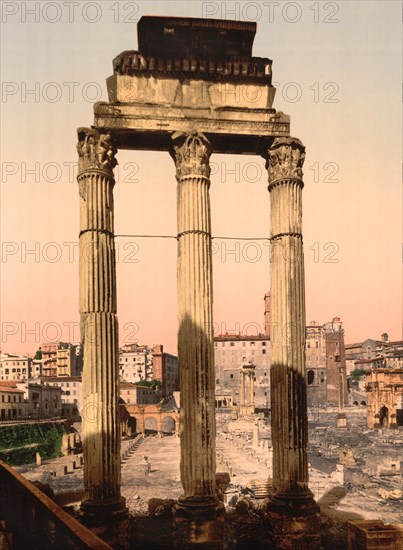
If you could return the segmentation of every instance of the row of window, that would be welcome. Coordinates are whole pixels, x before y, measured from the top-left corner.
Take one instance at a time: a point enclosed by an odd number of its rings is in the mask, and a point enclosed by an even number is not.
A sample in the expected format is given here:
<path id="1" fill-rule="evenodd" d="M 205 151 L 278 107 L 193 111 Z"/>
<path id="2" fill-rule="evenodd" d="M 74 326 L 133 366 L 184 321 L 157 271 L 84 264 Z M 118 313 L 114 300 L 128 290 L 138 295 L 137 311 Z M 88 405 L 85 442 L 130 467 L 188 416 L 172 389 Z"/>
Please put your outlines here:
<path id="1" fill-rule="evenodd" d="M 6 397 L 5 395 L 2 395 L 2 402 L 7 402 Z M 17 397 L 16 395 L 13 396 L 13 401 L 14 403 L 17 402 Z M 12 402 L 11 395 L 8 395 L 8 402 Z M 18 403 L 19 402 L 22 403 L 22 397 L 20 394 L 19 399 Z"/>
<path id="2" fill-rule="evenodd" d="M 25 368 L 14 368 L 12 369 L 11 370 L 11 372 L 15 373 L 21 373 L 25 374 L 27 371 L 27 369 Z M 4 368 L 4 374 L 7 375 L 10 373 L 10 370 L 10 369 L 6 368 Z"/>
<path id="3" fill-rule="evenodd" d="M 250 347 L 254 347 L 256 344 L 256 342 L 252 341 L 248 343 Z M 235 346 L 235 342 L 232 341 L 228 343 L 230 347 L 234 347 Z M 262 340 L 261 344 L 262 348 L 266 346 L 266 342 Z M 242 343 L 242 347 L 246 347 L 246 343 L 248 342 L 243 341 Z M 221 342 L 221 346 L 225 348 L 226 342 Z M 218 342 L 215 342 L 215 347 L 218 347 Z"/>

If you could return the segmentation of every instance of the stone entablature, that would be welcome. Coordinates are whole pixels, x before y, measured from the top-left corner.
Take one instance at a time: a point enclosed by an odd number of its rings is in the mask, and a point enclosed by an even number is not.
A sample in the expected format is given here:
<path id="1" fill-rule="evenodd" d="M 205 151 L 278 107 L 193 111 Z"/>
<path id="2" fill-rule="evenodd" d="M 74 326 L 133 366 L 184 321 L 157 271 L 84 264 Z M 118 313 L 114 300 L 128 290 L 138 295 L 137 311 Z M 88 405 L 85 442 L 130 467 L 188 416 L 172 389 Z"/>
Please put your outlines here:
<path id="1" fill-rule="evenodd" d="M 252 57 L 248 58 L 240 58 L 236 57 L 226 60 L 183 58 L 145 57 L 139 51 L 129 50 L 121 53 L 113 59 L 114 75 L 149 75 L 160 78 L 178 78 L 182 77 L 196 79 L 220 81 L 235 81 L 271 85 L 272 74 L 271 69 L 272 61 L 267 58 Z"/>

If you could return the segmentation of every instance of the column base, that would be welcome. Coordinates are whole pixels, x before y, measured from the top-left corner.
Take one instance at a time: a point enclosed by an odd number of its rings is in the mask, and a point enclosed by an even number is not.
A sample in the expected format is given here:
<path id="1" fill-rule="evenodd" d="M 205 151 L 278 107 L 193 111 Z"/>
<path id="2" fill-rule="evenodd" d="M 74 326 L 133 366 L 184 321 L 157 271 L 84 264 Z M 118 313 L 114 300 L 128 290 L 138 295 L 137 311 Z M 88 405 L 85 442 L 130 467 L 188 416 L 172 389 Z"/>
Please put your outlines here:
<path id="1" fill-rule="evenodd" d="M 289 550 L 293 549 L 304 550 L 320 550 L 321 546 L 321 525 L 320 508 L 316 503 L 311 492 L 308 490 L 304 493 L 278 493 L 271 499 L 267 506 L 266 517 L 269 522 L 276 549 L 281 550 Z"/>
<path id="2" fill-rule="evenodd" d="M 105 521 L 109 518 L 125 517 L 128 516 L 128 509 L 126 506 L 126 499 L 122 496 L 116 499 L 98 501 L 94 500 L 82 500 L 80 508 L 80 515 L 90 522 L 93 519 L 97 524 L 101 521 Z"/>
<path id="3" fill-rule="evenodd" d="M 218 549 L 223 547 L 224 523 L 224 514 L 225 508 L 222 502 L 215 497 L 195 498 L 188 498 L 180 497 L 174 508 L 174 547 L 183 549 L 192 547 Z"/>

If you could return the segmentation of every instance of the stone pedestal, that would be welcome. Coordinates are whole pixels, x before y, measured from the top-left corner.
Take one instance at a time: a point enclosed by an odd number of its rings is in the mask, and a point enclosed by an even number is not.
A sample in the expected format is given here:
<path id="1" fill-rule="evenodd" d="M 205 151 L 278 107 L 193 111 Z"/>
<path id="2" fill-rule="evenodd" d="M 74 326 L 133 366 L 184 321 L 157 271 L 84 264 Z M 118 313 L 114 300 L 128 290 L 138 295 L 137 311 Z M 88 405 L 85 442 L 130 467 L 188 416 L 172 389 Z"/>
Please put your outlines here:
<path id="1" fill-rule="evenodd" d="M 83 348 L 83 394 L 82 425 L 84 464 L 84 499 L 81 506 L 83 512 L 96 517 L 125 512 L 125 501 L 120 494 L 120 433 L 118 417 L 119 377 L 118 340 L 118 323 L 116 313 L 116 290 L 113 191 L 114 182 L 113 169 L 116 164 L 115 156 L 116 150 L 112 143 L 111 135 L 95 129 L 78 128 L 78 148 L 79 159 L 78 179 L 80 198 L 80 303 L 81 333 Z"/>
<path id="2" fill-rule="evenodd" d="M 274 533 L 280 548 L 288 548 L 288 541 L 296 537 L 302 548 L 316 549 L 320 546 L 319 510 L 308 487 L 306 372 L 305 365 L 305 309 L 304 268 L 302 234 L 302 167 L 305 155 L 305 148 L 299 140 L 292 138 L 276 138 L 267 154 L 267 163 L 271 204 L 271 308 L 272 319 L 271 342 L 272 349 L 271 368 L 271 394 L 273 461 L 273 483 L 275 494 L 268 507 L 269 517 L 274 529 Z M 309 541 L 309 546 L 304 546 L 305 540 Z"/>
<path id="3" fill-rule="evenodd" d="M 337 421 L 337 427 L 340 428 L 346 428 L 347 426 L 347 421 L 346 414 L 344 413 L 338 413 L 336 423 Z"/>
<path id="4" fill-rule="evenodd" d="M 210 172 L 209 161 L 211 146 L 203 134 L 177 134 L 172 136 L 173 144 L 171 154 L 175 162 L 178 187 L 178 302 L 179 318 L 178 351 L 181 387 L 180 435 L 181 439 L 181 455 L 180 470 L 184 494 L 176 508 L 174 520 L 182 525 L 188 510 L 190 537 L 198 517 L 214 517 L 222 508 L 217 497 L 215 477 L 215 444 L 216 430 L 215 419 L 213 323 L 212 318 L 212 272 L 210 202 L 209 198 Z"/>

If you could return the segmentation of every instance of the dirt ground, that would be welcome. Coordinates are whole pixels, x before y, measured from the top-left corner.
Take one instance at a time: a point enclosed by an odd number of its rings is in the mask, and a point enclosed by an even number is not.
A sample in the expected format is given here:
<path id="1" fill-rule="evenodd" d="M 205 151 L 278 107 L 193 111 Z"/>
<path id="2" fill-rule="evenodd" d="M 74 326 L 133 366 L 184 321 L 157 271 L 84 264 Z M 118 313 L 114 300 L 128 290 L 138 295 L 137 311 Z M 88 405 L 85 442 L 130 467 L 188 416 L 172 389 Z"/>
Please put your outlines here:
<path id="1" fill-rule="evenodd" d="M 335 428 L 334 415 L 323 412 L 320 418 L 310 422 L 309 476 L 311 490 L 321 507 L 323 523 L 322 530 L 323 547 L 335 550 L 345 548 L 347 531 L 346 521 L 350 519 L 379 519 L 387 523 L 403 523 L 403 510 L 402 501 L 394 501 L 380 497 L 378 492 L 381 487 L 400 487 L 401 477 L 380 478 L 365 467 L 364 453 L 381 453 L 385 445 L 403 440 L 403 434 L 398 433 L 390 434 L 370 432 L 365 428 L 365 416 L 354 411 L 347 415 L 349 427 L 343 431 Z M 154 547 L 171 548 L 171 525 L 170 506 L 182 493 L 179 465 L 180 455 L 180 440 L 174 434 L 160 438 L 155 436 L 144 437 L 138 436 L 136 447 L 122 463 L 122 492 L 132 516 L 131 530 L 133 543 L 130 548 L 153 548 L 153 540 L 165 541 Z M 265 420 L 253 418 L 235 422 L 220 415 L 218 426 L 217 445 L 217 471 L 230 473 L 231 484 L 227 489 L 226 549 L 249 547 L 252 541 L 254 548 L 267 547 L 269 535 L 260 529 L 260 539 L 252 540 L 255 527 L 261 524 L 261 520 L 256 513 L 235 506 L 237 501 L 252 494 L 254 482 L 263 482 L 271 477 L 271 453 L 270 426 Z M 50 486 L 56 495 L 56 501 L 63 505 L 80 502 L 83 492 L 83 469 L 78 456 L 71 455 L 45 462 L 41 465 L 16 468 L 30 481 L 38 480 Z M 347 440 L 356 459 L 355 464 L 336 468 L 340 458 L 340 449 Z M 150 499 L 170 500 L 169 507 L 160 506 Z M 123 453 L 133 440 L 122 441 Z M 145 456 L 150 464 L 150 471 L 147 475 Z M 242 533 L 247 533 L 242 543 Z M 73 470 L 73 459 L 77 466 Z M 64 474 L 65 465 L 68 473 Z"/>

